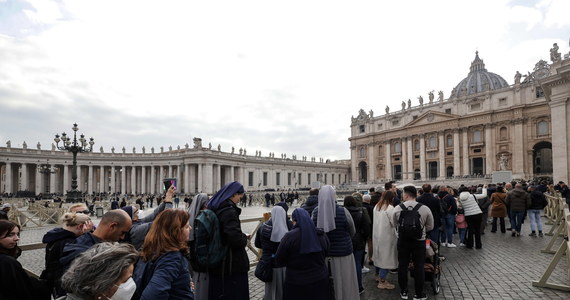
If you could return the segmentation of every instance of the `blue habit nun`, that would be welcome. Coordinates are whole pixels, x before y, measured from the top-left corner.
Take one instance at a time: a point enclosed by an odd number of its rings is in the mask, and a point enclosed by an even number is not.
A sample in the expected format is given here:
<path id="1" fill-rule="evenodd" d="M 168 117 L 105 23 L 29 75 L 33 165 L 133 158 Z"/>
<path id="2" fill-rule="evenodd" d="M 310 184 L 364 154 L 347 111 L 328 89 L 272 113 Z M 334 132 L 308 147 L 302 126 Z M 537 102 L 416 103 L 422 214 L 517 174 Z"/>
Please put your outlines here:
<path id="1" fill-rule="evenodd" d="M 281 241 L 275 257 L 276 266 L 286 266 L 286 273 L 283 291 L 283 299 L 305 299 L 309 300 L 320 299 L 332 299 L 331 288 L 329 280 L 328 271 L 325 259 L 329 246 L 329 242 L 327 237 L 322 230 L 316 228 L 305 209 L 298 208 L 293 211 L 292 218 L 295 224 L 292 230 L 285 234 Z"/>

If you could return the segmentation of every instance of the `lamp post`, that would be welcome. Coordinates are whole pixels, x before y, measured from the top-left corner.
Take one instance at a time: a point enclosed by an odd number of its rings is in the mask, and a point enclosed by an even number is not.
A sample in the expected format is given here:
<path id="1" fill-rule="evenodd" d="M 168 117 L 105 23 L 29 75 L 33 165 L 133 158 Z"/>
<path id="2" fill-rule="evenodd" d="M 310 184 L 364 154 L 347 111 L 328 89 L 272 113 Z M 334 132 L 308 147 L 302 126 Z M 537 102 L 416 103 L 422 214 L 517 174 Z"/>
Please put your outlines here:
<path id="1" fill-rule="evenodd" d="M 73 140 L 67 136 L 65 132 L 61 134 L 61 139 L 59 134 L 56 134 L 54 140 L 56 143 L 58 149 L 70 152 L 73 154 L 72 181 L 71 190 L 67 192 L 66 202 L 79 202 L 83 200 L 82 193 L 76 188 L 78 187 L 77 180 L 77 163 L 76 159 L 78 153 L 85 152 L 91 152 L 93 148 L 94 143 L 94 139 L 90 138 L 88 143 L 83 134 L 81 134 L 79 139 L 76 138 L 76 133 L 79 129 L 76 123 L 74 123 L 72 129 L 74 131 L 74 135 Z M 58 146 L 60 141 L 62 142 L 62 146 Z"/>
<path id="2" fill-rule="evenodd" d="M 40 164 L 38 159 L 38 164 L 37 169 L 38 173 L 46 175 L 48 175 L 56 173 L 59 170 L 54 166 L 49 164 L 49 159 L 48 162 L 45 164 Z M 54 191 L 51 191 L 46 183 L 45 189 L 43 189 L 49 193 L 51 193 Z"/>

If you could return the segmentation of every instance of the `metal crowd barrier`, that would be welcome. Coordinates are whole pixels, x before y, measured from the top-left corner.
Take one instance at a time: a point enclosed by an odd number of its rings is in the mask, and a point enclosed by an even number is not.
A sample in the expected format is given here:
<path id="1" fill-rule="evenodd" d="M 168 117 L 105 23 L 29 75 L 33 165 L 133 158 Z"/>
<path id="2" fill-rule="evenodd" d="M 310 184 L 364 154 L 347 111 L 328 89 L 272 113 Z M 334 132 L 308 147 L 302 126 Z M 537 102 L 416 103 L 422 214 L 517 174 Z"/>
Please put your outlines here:
<path id="1" fill-rule="evenodd" d="M 546 248 L 540 251 L 543 253 L 549 253 L 555 255 L 539 280 L 531 282 L 533 286 L 542 287 L 566 291 L 570 291 L 570 244 L 569 240 L 570 232 L 570 212 L 564 198 L 559 195 L 554 196 L 548 196 L 549 206 L 546 215 L 552 222 L 552 226 L 550 232 L 548 234 L 552 236 L 550 241 Z M 566 256 L 568 267 L 568 276 L 566 284 L 558 284 L 550 283 L 547 281 L 564 255 Z M 552 249 L 558 239 L 559 236 L 563 236 L 563 239 L 556 251 Z"/>

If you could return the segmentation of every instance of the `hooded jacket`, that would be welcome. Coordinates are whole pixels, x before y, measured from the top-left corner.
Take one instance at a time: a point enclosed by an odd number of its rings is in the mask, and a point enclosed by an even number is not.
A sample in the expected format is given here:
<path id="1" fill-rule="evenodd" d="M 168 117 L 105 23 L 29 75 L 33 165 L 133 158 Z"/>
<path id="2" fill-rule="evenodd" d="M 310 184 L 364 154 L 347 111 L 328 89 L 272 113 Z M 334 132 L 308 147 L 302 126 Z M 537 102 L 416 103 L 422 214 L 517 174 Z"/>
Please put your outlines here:
<path id="1" fill-rule="evenodd" d="M 302 208 L 306 210 L 308 212 L 309 216 L 311 216 L 313 211 L 318 205 L 318 196 L 316 195 L 311 195 L 309 196 L 308 196 L 306 201 L 302 206 Z"/>
<path id="2" fill-rule="evenodd" d="M 60 279 L 63 274 L 63 267 L 59 260 L 62 256 L 65 245 L 75 242 L 76 237 L 75 233 L 61 228 L 54 228 L 45 234 L 42 239 L 42 243 L 46 244 L 45 263 L 45 267 L 40 276 L 41 279 L 46 279 L 50 283 L 54 282 L 59 279 Z"/>

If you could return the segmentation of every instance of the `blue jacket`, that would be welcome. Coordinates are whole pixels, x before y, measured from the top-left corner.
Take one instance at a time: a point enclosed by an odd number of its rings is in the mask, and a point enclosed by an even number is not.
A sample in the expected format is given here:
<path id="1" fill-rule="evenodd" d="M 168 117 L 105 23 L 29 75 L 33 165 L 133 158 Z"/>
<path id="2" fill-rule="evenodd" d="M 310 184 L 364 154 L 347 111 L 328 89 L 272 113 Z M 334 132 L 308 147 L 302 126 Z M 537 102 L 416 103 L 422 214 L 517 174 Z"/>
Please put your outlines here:
<path id="1" fill-rule="evenodd" d="M 92 246 L 103 241 L 98 238 L 91 233 L 86 233 L 76 238 L 74 243 L 69 244 L 65 245 L 63 251 L 61 259 L 60 257 L 60 262 L 62 266 L 64 271 L 68 269 L 72 261 L 81 254 L 87 250 Z"/>
<path id="2" fill-rule="evenodd" d="M 351 234 L 349 227 L 349 223 L 345 213 L 345 209 L 337 204 L 335 219 L 336 229 L 331 231 L 326 234 L 330 242 L 330 248 L 328 252 L 328 256 L 335 257 L 340 257 L 349 255 L 353 253 L 353 248 Z M 316 226 L 317 223 L 318 211 L 318 207 L 313 210 L 312 219 Z"/>
<path id="3" fill-rule="evenodd" d="M 310 195 L 302 206 L 302 208 L 306 210 L 309 214 L 309 216 L 311 216 L 313 211 L 318 205 L 318 196 L 316 195 Z"/>
<path id="4" fill-rule="evenodd" d="M 143 289 L 142 293 L 141 300 L 146 299 L 195 299 L 190 286 L 190 276 L 188 262 L 182 253 L 178 251 L 172 251 L 163 254 L 152 263 L 150 279 L 147 285 L 143 287 L 142 279 L 147 262 L 144 262 L 141 258 L 137 263 L 133 275 L 133 279 L 137 285 L 137 289 Z"/>

